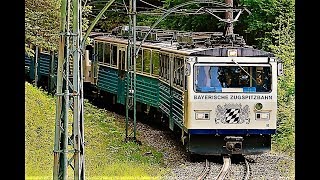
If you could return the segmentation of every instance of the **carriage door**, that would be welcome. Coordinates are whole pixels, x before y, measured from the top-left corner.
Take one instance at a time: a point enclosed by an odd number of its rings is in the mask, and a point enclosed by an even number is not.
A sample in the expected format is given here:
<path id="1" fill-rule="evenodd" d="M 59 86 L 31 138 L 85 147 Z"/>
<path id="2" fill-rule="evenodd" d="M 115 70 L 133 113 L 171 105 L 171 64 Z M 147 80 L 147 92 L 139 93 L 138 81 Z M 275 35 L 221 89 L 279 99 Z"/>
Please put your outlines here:
<path id="1" fill-rule="evenodd" d="M 126 96 L 125 86 L 126 72 L 125 74 L 126 64 L 126 50 L 125 46 L 118 46 L 117 55 L 117 60 L 118 78 L 118 84 L 117 99 L 117 103 L 125 104 L 125 94 Z"/>

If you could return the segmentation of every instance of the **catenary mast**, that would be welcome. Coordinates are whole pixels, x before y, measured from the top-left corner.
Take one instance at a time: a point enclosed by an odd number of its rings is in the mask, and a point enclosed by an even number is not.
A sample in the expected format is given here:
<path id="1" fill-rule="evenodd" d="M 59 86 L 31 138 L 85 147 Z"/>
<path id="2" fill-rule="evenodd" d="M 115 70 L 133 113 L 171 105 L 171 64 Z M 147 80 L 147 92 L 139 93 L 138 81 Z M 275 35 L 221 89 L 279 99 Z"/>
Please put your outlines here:
<path id="1" fill-rule="evenodd" d="M 80 46 L 82 29 L 81 24 L 82 17 L 80 0 L 61 0 L 61 11 L 60 34 L 58 57 L 56 105 L 55 135 L 54 148 L 54 158 L 53 179 L 56 180 L 61 179 L 65 180 L 70 178 L 72 176 L 77 180 L 81 180 L 85 179 L 84 162 L 84 124 L 83 111 L 83 91 L 82 58 L 81 50 Z"/>

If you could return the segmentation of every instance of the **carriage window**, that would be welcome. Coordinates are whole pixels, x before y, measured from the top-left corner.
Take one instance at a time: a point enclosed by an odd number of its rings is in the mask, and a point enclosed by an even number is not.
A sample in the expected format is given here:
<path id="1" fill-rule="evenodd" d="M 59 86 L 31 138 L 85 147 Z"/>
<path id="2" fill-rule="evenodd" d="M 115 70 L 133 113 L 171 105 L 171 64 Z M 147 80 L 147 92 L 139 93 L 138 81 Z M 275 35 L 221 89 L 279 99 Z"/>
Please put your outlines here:
<path id="1" fill-rule="evenodd" d="M 170 72 L 169 65 L 170 60 L 169 62 L 169 54 L 160 53 L 160 76 L 164 79 L 168 81 L 169 81 L 170 75 L 169 77 L 170 73 L 169 75 Z"/>
<path id="2" fill-rule="evenodd" d="M 169 56 L 168 54 L 164 54 L 161 56 L 163 59 L 163 76 L 165 80 L 169 81 L 170 76 L 168 75 L 170 75 L 169 62 Z"/>
<path id="3" fill-rule="evenodd" d="M 173 79 L 175 84 L 181 87 L 183 87 L 184 70 L 184 61 L 183 57 L 175 57 L 174 60 L 174 77 Z"/>
<path id="4" fill-rule="evenodd" d="M 184 84 L 184 72 L 185 74 L 184 65 L 184 58 L 183 58 L 181 59 L 180 60 L 180 69 L 179 67 L 180 73 L 179 72 L 180 77 L 179 80 L 180 80 L 179 84 L 182 88 Z"/>
<path id="5" fill-rule="evenodd" d="M 111 61 L 111 65 L 116 67 L 117 65 L 117 46 L 115 45 L 111 45 L 112 49 L 112 53 L 111 57 L 112 57 Z"/>
<path id="6" fill-rule="evenodd" d="M 119 50 L 119 64 L 118 69 L 121 70 L 125 70 L 125 51 L 120 49 Z"/>
<path id="7" fill-rule="evenodd" d="M 164 63 L 163 58 L 162 56 L 164 55 L 160 54 L 159 55 L 160 66 L 160 70 L 159 74 L 162 79 L 164 76 L 164 66 L 163 61 Z"/>
<path id="8" fill-rule="evenodd" d="M 184 59 L 182 57 L 178 57 L 180 58 L 177 58 L 178 62 L 178 70 L 177 68 L 178 74 L 178 80 L 177 84 L 181 87 L 183 87 L 183 82 L 184 66 Z"/>
<path id="9" fill-rule="evenodd" d="M 152 74 L 158 76 L 160 72 L 160 61 L 159 52 L 157 51 L 152 51 Z"/>
<path id="10" fill-rule="evenodd" d="M 174 84 L 178 85 L 179 78 L 178 80 L 179 76 L 178 73 L 179 67 L 177 57 L 174 57 L 174 62 L 173 67 L 174 65 L 173 70 L 174 68 L 173 76 L 173 80 Z"/>
<path id="11" fill-rule="evenodd" d="M 142 72 L 142 52 L 143 51 L 139 50 L 138 55 L 136 58 L 136 71 L 138 72 Z"/>
<path id="12" fill-rule="evenodd" d="M 110 56 L 111 55 L 110 48 L 110 44 L 109 43 L 105 43 L 104 56 L 104 63 L 105 63 L 109 65 L 111 64 L 110 59 L 111 61 Z"/>
<path id="13" fill-rule="evenodd" d="M 243 69 L 237 66 L 195 66 L 195 91 L 198 92 L 271 92 L 271 81 L 272 83 L 271 66 L 242 66 Z"/>
<path id="14" fill-rule="evenodd" d="M 147 49 L 144 49 L 143 52 L 143 72 L 149 74 L 150 74 L 150 63 L 151 55 L 151 51 Z"/>
<path id="15" fill-rule="evenodd" d="M 103 45 L 105 45 L 101 42 L 98 42 L 98 50 L 97 54 L 98 56 L 98 60 L 99 62 L 103 62 Z"/>

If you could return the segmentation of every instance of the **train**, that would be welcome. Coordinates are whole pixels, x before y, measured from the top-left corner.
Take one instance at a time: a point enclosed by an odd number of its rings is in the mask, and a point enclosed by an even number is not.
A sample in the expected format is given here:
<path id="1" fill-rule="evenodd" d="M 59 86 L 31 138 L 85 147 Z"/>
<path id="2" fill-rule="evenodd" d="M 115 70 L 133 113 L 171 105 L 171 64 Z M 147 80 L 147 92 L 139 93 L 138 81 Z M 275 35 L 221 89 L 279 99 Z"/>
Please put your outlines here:
<path id="1" fill-rule="evenodd" d="M 137 37 L 136 46 L 140 47 L 136 59 L 136 90 L 137 112 L 142 112 L 147 114 L 151 121 L 159 122 L 166 126 L 172 131 L 179 132 L 179 138 L 189 155 L 244 155 L 261 154 L 271 150 L 271 138 L 277 129 L 277 78 L 283 74 L 282 61 L 272 53 L 247 45 L 243 37 L 237 34 L 227 35 L 221 32 L 192 32 L 158 29 L 151 29 L 146 26 L 136 26 Z M 84 81 L 84 93 L 93 95 L 112 105 L 119 105 L 125 108 L 126 102 L 128 45 L 128 26 L 121 26 L 109 32 L 101 33 L 94 33 L 90 36 L 92 43 L 86 47 L 85 59 L 83 57 Z M 35 81 L 47 87 L 51 92 L 55 91 L 57 60 L 57 54 L 40 50 L 37 60 L 26 55 L 25 62 L 25 75 L 28 80 Z M 141 43 L 146 35 L 145 41 Z"/>

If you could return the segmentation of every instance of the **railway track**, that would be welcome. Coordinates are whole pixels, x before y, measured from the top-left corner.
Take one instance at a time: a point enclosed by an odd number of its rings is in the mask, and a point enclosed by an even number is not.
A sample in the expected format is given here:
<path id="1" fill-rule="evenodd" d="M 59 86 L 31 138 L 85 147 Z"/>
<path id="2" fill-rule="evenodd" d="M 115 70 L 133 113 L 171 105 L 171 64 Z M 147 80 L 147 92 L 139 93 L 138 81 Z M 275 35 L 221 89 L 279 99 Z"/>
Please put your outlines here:
<path id="1" fill-rule="evenodd" d="M 228 172 L 231 165 L 231 158 L 228 156 L 223 156 L 223 165 L 219 173 L 215 179 L 218 180 L 223 180 L 226 176 Z"/>
<path id="2" fill-rule="evenodd" d="M 215 178 L 209 177 L 208 177 L 211 167 L 210 168 L 210 163 L 207 158 L 205 161 L 205 167 L 197 178 L 197 180 L 203 180 L 207 179 L 222 180 L 229 179 L 228 176 L 227 176 L 230 170 L 231 164 L 231 160 L 230 156 L 223 156 L 223 165 L 218 174 Z M 250 176 L 250 166 L 248 161 L 245 157 L 244 159 L 245 165 L 245 171 L 242 180 L 249 180 Z"/>
<path id="3" fill-rule="evenodd" d="M 244 159 L 246 167 L 246 172 L 243 180 L 249 180 L 250 176 L 250 166 L 248 161 L 245 157 Z"/>
<path id="4" fill-rule="evenodd" d="M 205 167 L 201 173 L 198 177 L 197 180 L 204 180 L 206 178 L 210 171 L 210 164 L 208 160 L 206 158 L 205 163 Z"/>

